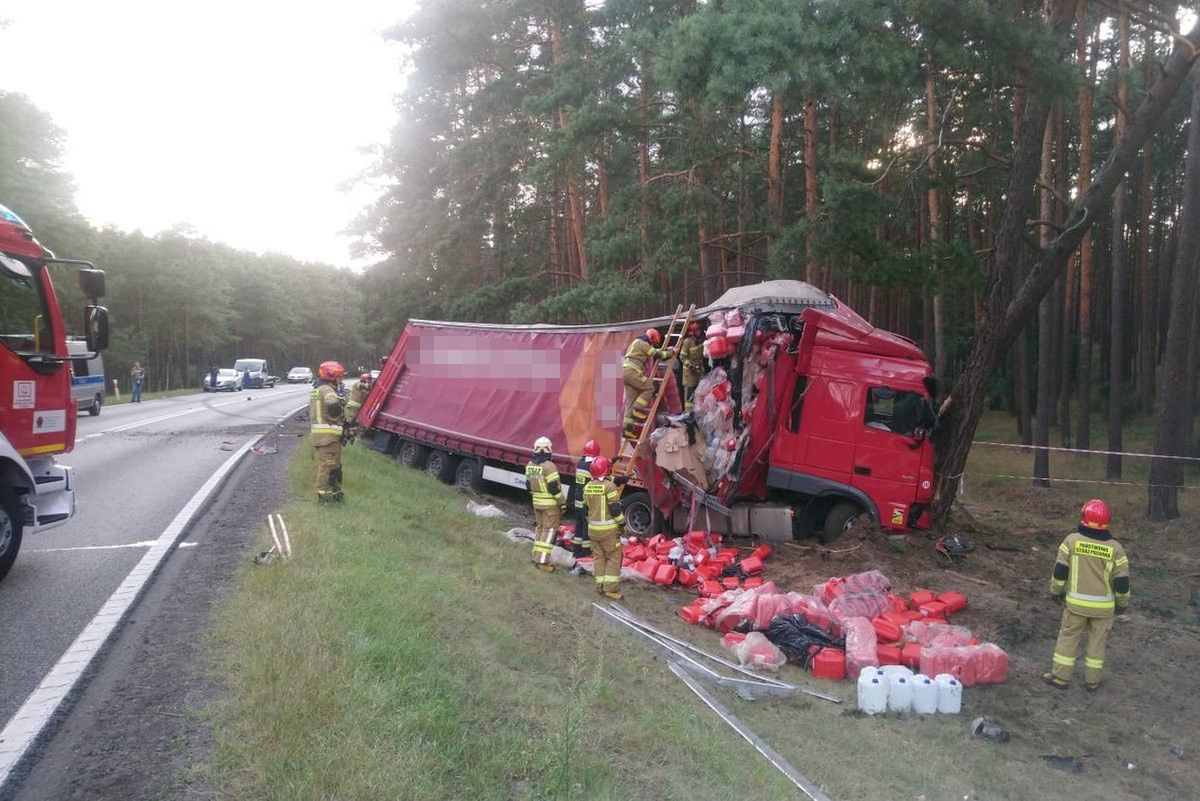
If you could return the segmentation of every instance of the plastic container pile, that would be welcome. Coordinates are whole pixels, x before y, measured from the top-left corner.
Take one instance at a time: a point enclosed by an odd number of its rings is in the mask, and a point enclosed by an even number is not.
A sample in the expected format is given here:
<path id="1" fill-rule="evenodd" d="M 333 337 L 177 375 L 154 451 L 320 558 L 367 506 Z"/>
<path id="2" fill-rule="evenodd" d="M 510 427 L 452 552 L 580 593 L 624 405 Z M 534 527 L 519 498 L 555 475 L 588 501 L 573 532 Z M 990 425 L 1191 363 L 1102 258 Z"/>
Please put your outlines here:
<path id="1" fill-rule="evenodd" d="M 769 580 L 752 586 L 707 587 L 701 583 L 701 597 L 680 612 L 685 621 L 717 630 L 725 636 L 725 643 L 744 663 L 777 669 L 785 658 L 809 669 L 814 677 L 833 680 L 863 677 L 868 669 L 882 668 L 889 675 L 907 677 L 903 685 L 919 681 L 922 687 L 902 688 L 896 703 L 907 708 L 928 708 L 927 698 L 922 695 L 925 678 L 935 685 L 946 676 L 961 687 L 1005 682 L 1009 656 L 995 644 L 981 642 L 968 628 L 950 623 L 947 618 L 967 607 L 967 596 L 951 591 L 937 593 L 921 588 L 904 597 L 893 593 L 891 583 L 879 570 L 831 578 L 813 588 L 811 593 L 784 592 Z M 774 646 L 780 653 L 772 653 L 766 646 Z"/>

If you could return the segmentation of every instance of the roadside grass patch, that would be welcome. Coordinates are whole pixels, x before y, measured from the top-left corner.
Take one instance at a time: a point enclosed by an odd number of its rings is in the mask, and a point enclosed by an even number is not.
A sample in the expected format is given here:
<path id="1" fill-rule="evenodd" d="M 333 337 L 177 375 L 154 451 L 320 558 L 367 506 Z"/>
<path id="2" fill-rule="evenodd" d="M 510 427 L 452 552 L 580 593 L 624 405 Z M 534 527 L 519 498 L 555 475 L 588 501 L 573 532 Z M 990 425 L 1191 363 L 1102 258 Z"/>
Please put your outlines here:
<path id="1" fill-rule="evenodd" d="M 673 676 L 641 647 L 591 617 L 592 584 L 568 575 L 541 575 L 529 565 L 529 547 L 510 543 L 499 533 L 511 523 L 478 520 L 465 511 L 465 497 L 422 474 L 405 470 L 362 447 L 345 453 L 347 503 L 337 506 L 311 502 L 312 449 L 301 448 L 290 467 L 298 498 L 283 509 L 296 554 L 289 562 L 243 568 L 239 588 L 221 610 L 214 635 L 215 667 L 228 692 L 214 712 L 217 749 L 209 771 L 229 797 L 307 799 L 494 799 L 769 798 L 788 794 L 790 785 L 745 744 L 726 733 Z"/>

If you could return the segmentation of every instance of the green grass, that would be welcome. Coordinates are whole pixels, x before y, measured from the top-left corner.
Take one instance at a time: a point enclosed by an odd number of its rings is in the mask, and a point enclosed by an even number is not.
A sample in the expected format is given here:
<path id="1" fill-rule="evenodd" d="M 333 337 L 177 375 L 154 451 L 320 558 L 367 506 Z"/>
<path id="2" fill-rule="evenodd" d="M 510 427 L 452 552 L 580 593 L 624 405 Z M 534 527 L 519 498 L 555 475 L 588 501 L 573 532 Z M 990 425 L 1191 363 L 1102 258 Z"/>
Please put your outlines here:
<path id="1" fill-rule="evenodd" d="M 482 522 L 465 512 L 465 497 L 421 474 L 405 471 L 360 447 L 346 452 L 347 504 L 324 507 L 308 500 L 312 469 L 311 452 L 303 448 L 293 464 L 293 480 L 301 497 L 283 510 L 297 554 L 287 563 L 245 568 L 239 590 L 221 612 L 216 632 L 217 668 L 229 691 L 216 713 L 217 752 L 209 770 L 229 797 L 244 799 L 489 799 L 770 798 L 787 795 L 789 784 L 745 744 L 722 732 L 718 723 L 647 650 L 590 616 L 593 582 L 559 573 L 546 577 L 530 567 L 528 546 L 509 543 L 495 523 Z"/>

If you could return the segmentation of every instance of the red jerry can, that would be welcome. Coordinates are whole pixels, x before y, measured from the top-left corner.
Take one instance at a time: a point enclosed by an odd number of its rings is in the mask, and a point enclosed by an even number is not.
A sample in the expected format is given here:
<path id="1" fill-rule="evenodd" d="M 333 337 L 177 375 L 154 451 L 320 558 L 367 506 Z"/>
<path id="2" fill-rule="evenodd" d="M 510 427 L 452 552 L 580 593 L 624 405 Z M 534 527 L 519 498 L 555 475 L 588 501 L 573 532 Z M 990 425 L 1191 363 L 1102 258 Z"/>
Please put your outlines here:
<path id="1" fill-rule="evenodd" d="M 885 617 L 880 617 L 872 620 L 872 624 L 877 634 L 878 642 L 883 643 L 894 643 L 899 641 L 902 635 L 901 626 Z"/>
<path id="2" fill-rule="evenodd" d="M 945 614 L 952 614 L 961 610 L 967 606 L 968 600 L 966 596 L 960 593 L 952 591 L 937 594 L 936 600 L 946 604 Z"/>
<path id="3" fill-rule="evenodd" d="M 634 565 L 633 569 L 637 572 L 649 579 L 653 580 L 654 575 L 658 568 L 659 562 L 655 559 L 647 559 Z"/>
<path id="4" fill-rule="evenodd" d="M 699 577 L 696 572 L 680 569 L 677 574 L 677 579 L 682 586 L 689 587 L 695 586 L 699 580 Z"/>
<path id="5" fill-rule="evenodd" d="M 764 561 L 771 556 L 773 552 L 772 547 L 768 544 L 763 544 L 757 548 L 752 552 L 752 556 Z"/>
<path id="6" fill-rule="evenodd" d="M 739 565 L 742 571 L 750 575 L 754 575 L 762 572 L 764 567 L 762 559 L 755 556 L 751 556 L 742 560 Z"/>
<path id="7" fill-rule="evenodd" d="M 737 589 L 739 587 L 740 581 L 736 576 L 732 576 L 721 579 L 721 585 L 727 590 Z"/>
<path id="8" fill-rule="evenodd" d="M 718 550 L 717 556 L 717 560 L 726 562 L 726 564 L 731 564 L 737 560 L 738 554 L 738 548 L 723 548 Z"/>
<path id="9" fill-rule="evenodd" d="M 659 556 L 667 556 L 676 545 L 671 541 L 666 541 L 658 544 L 656 547 L 656 551 Z"/>
<path id="10" fill-rule="evenodd" d="M 723 645 L 727 648 L 745 641 L 746 637 L 745 633 L 731 631 L 724 634 L 722 638 Z"/>
<path id="11" fill-rule="evenodd" d="M 910 594 L 909 601 L 910 605 L 914 608 L 919 608 L 923 605 L 935 599 L 935 594 L 928 590 L 920 589 Z"/>
<path id="12" fill-rule="evenodd" d="M 764 580 L 760 577 L 753 577 L 745 580 L 742 586 L 746 589 L 750 589 L 763 586 Z"/>
<path id="13" fill-rule="evenodd" d="M 932 619 L 944 619 L 946 611 L 947 605 L 939 600 L 933 600 L 919 606 L 918 610 L 924 617 Z"/>
<path id="14" fill-rule="evenodd" d="M 877 645 L 876 649 L 878 660 L 881 665 L 900 665 L 902 653 L 900 647 L 891 645 Z"/>
<path id="15" fill-rule="evenodd" d="M 889 593 L 888 598 L 891 603 L 893 612 L 899 613 L 907 611 L 909 608 L 907 601 L 903 598 Z"/>
<path id="16" fill-rule="evenodd" d="M 901 664 L 917 670 L 920 666 L 921 646 L 917 643 L 907 643 L 903 645 L 901 652 Z"/>
<path id="17" fill-rule="evenodd" d="M 705 616 L 700 603 L 694 603 L 681 609 L 681 618 L 686 622 L 695 625 L 700 625 L 701 618 Z"/>
<path id="18" fill-rule="evenodd" d="M 838 681 L 844 680 L 846 676 L 845 655 L 844 651 L 836 648 L 824 648 L 814 658 L 812 664 L 812 678 L 824 679 Z"/>
<path id="19" fill-rule="evenodd" d="M 714 597 L 720 595 L 724 590 L 720 582 L 716 581 L 707 580 L 702 582 L 700 589 L 701 595 L 705 597 Z"/>
<path id="20" fill-rule="evenodd" d="M 707 562 L 696 567 L 696 571 L 703 579 L 713 580 L 717 579 L 720 575 L 722 571 L 722 565 L 715 562 Z"/>
<path id="21" fill-rule="evenodd" d="M 668 564 L 662 564 L 657 569 L 654 575 L 653 579 L 655 583 L 664 586 L 671 586 L 675 581 L 677 570 L 675 566 Z"/>

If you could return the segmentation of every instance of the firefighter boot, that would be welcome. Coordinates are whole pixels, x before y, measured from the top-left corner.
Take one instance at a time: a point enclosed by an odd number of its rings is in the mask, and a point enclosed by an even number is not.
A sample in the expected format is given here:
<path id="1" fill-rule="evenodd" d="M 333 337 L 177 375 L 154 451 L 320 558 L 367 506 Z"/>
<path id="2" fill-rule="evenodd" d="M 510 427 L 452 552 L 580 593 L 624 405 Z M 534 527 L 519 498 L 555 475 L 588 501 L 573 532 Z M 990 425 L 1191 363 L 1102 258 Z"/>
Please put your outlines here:
<path id="1" fill-rule="evenodd" d="M 603 595 L 607 598 L 613 600 L 622 600 L 623 596 L 618 589 L 614 589 L 610 590 L 604 590 Z"/>

